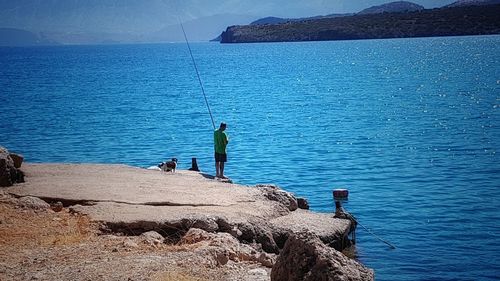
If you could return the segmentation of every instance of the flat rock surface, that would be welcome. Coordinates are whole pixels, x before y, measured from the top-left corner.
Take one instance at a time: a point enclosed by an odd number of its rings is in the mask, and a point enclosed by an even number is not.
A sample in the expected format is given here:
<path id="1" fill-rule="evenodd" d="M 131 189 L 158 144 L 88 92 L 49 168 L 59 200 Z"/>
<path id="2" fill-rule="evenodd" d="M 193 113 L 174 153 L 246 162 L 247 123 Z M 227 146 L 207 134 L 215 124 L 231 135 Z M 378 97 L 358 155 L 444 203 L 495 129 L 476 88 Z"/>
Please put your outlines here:
<path id="1" fill-rule="evenodd" d="M 77 164 L 24 164 L 23 169 L 27 178 L 26 183 L 11 187 L 7 191 L 20 195 L 30 195 L 39 197 L 56 198 L 78 201 L 108 201 L 138 204 L 193 205 L 191 206 L 204 205 L 230 206 L 242 201 L 253 200 L 253 196 L 258 193 L 246 187 L 221 182 L 207 178 L 200 173 L 188 171 L 179 171 L 175 173 L 144 169 L 123 165 Z M 231 190 L 231 196 L 225 196 L 229 190 Z"/>
<path id="2" fill-rule="evenodd" d="M 320 237 L 325 237 L 333 234 L 334 233 L 340 233 L 349 228 L 350 224 L 348 220 L 333 218 L 332 214 L 315 213 L 299 209 L 286 215 L 277 217 L 271 220 L 271 224 L 277 227 L 291 230 L 295 233 L 305 231 L 309 231 L 314 233 Z"/>
<path id="3" fill-rule="evenodd" d="M 220 182 L 198 172 L 186 171 L 178 171 L 174 173 L 150 170 L 122 165 L 78 164 L 26 164 L 22 166 L 26 176 L 26 182 L 5 189 L 5 191 L 16 196 L 35 196 L 50 202 L 60 201 L 73 210 L 82 214 L 89 215 L 92 220 L 121 225 L 131 224 L 138 228 L 150 229 L 167 224 L 171 226 L 182 220 L 184 228 L 191 218 L 198 227 L 212 232 L 229 231 L 228 229 L 220 229 L 222 219 L 225 226 L 231 228 L 249 225 L 260 227 L 264 225 L 295 232 L 301 229 L 308 229 L 321 237 L 341 237 L 349 230 L 349 221 L 334 219 L 331 214 L 320 214 L 304 210 L 290 211 L 279 202 L 268 199 L 260 188 Z M 260 233 L 250 228 L 251 233 Z M 246 226 L 242 231 L 249 230 Z"/>

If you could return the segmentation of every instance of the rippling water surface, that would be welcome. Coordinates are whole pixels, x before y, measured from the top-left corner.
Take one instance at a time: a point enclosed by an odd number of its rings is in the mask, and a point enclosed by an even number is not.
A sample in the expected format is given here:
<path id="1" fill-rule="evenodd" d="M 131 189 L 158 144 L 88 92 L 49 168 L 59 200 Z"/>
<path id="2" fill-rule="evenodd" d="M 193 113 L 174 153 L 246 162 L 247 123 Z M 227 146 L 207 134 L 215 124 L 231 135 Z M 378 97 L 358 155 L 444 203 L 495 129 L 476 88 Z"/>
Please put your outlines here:
<path id="1" fill-rule="evenodd" d="M 500 36 L 295 43 L 222 45 L 214 43 L 191 44 L 216 122 L 227 121 L 230 138 L 227 174 L 240 184 L 273 183 L 308 199 L 315 211 L 331 212 L 333 208 L 331 189 L 342 187 L 350 189 L 350 198 L 345 207 L 359 218 L 362 224 L 397 247 L 393 251 L 362 228 L 357 231 L 359 260 L 375 269 L 377 280 L 496 280 L 500 274 L 500 165 L 497 153 L 500 146 Z M 146 167 L 174 156 L 180 159 L 180 168 L 189 168 L 191 157 L 197 157 L 202 170 L 213 173 L 212 126 L 185 43 L 164 45 L 70 46 L 34 48 L 0 48 L 0 143 L 11 150 L 23 153 L 29 162 L 89 162 L 122 163 Z"/>

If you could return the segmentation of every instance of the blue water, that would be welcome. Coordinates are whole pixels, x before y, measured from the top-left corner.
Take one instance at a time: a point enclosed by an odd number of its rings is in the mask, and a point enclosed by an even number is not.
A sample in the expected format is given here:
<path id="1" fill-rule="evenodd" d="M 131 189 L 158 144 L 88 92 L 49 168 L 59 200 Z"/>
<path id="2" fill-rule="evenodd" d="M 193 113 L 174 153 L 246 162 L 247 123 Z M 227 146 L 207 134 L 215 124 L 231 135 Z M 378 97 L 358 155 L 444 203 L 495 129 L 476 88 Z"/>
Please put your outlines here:
<path id="1" fill-rule="evenodd" d="M 216 122 L 227 121 L 230 140 L 226 173 L 240 184 L 274 183 L 309 200 L 314 211 L 333 212 L 332 189 L 342 187 L 350 189 L 350 200 L 345 206 L 365 227 L 397 247 L 394 251 L 360 227 L 357 233 L 357 249 L 360 261 L 375 269 L 377 280 L 498 280 L 500 273 L 500 168 L 498 152 L 500 147 L 500 36 L 293 43 L 220 45 L 216 43 L 196 43 L 192 47 Z M 179 159 L 181 168 L 189 168 L 191 157 L 197 157 L 201 170 L 213 173 L 212 126 L 185 43 L 160 45 L 72 46 L 26 48 L 0 48 L 0 144 L 23 154 L 28 162 L 89 162 L 122 163 L 146 167 L 175 156 Z"/>

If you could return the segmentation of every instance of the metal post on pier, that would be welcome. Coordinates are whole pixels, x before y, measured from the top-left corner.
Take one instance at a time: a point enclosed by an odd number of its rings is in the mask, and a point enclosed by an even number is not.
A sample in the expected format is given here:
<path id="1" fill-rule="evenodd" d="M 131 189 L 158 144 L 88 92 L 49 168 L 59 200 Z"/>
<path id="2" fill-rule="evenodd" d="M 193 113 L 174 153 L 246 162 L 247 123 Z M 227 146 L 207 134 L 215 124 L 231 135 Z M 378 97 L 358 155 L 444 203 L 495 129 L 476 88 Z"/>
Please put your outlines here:
<path id="1" fill-rule="evenodd" d="M 193 157 L 192 160 L 192 165 L 190 169 L 188 170 L 195 171 L 200 171 L 198 167 L 197 160 L 197 159 Z"/>
<path id="2" fill-rule="evenodd" d="M 334 189 L 332 193 L 333 193 L 333 196 L 335 204 L 335 213 L 334 217 L 337 218 L 348 219 L 351 221 L 351 225 L 349 233 L 352 233 L 352 244 L 356 244 L 356 235 L 355 233 L 357 222 L 353 216 L 351 214 L 344 210 L 342 206 L 342 202 L 346 202 L 348 199 L 348 193 L 349 193 L 347 189 Z"/>
<path id="3" fill-rule="evenodd" d="M 397 249 L 394 245 L 387 241 L 381 238 L 375 234 L 369 229 L 362 224 L 358 222 L 356 218 L 348 212 L 344 210 L 341 203 L 347 201 L 348 197 L 348 189 L 333 189 L 333 195 L 335 203 L 335 213 L 334 217 L 337 218 L 349 219 L 351 222 L 351 227 L 350 231 L 352 234 L 352 243 L 355 244 L 356 235 L 355 231 L 358 224 L 365 230 L 370 234 L 380 241 L 386 244 L 392 249 Z"/>

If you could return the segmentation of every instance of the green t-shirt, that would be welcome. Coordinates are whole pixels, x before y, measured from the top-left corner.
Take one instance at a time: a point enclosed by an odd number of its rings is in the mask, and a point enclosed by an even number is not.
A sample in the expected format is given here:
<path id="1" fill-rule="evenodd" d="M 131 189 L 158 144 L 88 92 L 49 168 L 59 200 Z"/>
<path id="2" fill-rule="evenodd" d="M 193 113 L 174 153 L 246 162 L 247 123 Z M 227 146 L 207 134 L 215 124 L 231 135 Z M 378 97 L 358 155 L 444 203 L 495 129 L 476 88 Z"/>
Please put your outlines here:
<path id="1" fill-rule="evenodd" d="M 214 131 L 214 142 L 215 152 L 221 154 L 226 154 L 226 147 L 228 143 L 228 138 L 227 134 L 219 129 Z"/>

